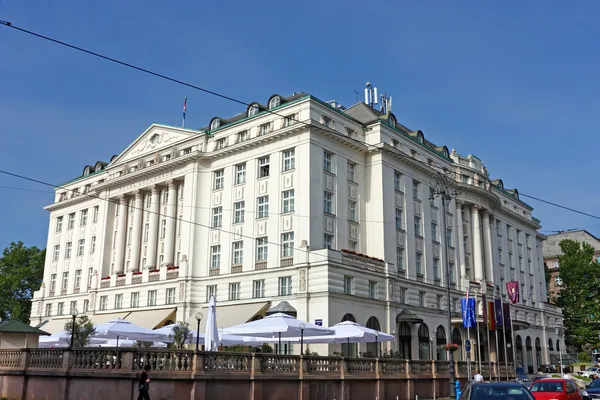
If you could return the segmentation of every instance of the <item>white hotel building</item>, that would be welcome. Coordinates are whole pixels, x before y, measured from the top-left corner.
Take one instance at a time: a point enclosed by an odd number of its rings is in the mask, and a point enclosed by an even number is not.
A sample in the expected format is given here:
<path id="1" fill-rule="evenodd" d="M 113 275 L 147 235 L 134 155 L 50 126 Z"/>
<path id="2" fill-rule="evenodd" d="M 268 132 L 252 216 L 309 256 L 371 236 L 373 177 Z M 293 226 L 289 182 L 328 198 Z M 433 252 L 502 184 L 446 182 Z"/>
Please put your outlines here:
<path id="1" fill-rule="evenodd" d="M 51 213 L 43 283 L 33 300 L 32 323 L 54 333 L 62 329 L 74 305 L 98 324 L 119 316 L 152 329 L 171 321 L 187 321 L 195 329 L 194 313 L 205 308 L 210 294 L 218 297 L 218 327 L 226 327 L 259 317 L 283 300 L 294 308 L 299 319 L 331 325 L 347 319 L 395 334 L 396 341 L 385 345 L 407 358 L 430 358 L 445 336 L 446 301 L 444 265 L 450 263 L 451 309 L 458 313 L 452 340 L 461 342 L 467 337 L 460 321 L 460 300 L 470 282 L 483 280 L 506 296 L 505 282 L 517 279 L 521 284 L 521 302 L 512 308 L 518 358 L 525 367 L 545 363 L 562 340 L 555 329 L 563 325 L 560 310 L 547 304 L 539 221 L 532 216 L 532 208 L 519 199 L 517 190 L 505 189 L 501 180 L 492 180 L 482 162 L 473 155 L 463 156 L 426 140 L 423 133 L 406 128 L 390 113 L 384 114 L 361 102 L 347 109 L 334 102 L 327 103 L 303 92 L 287 97 L 272 95 L 264 105 L 256 103 L 234 118 L 213 118 L 206 129 L 194 130 L 153 124 L 122 153 L 83 169 L 83 175 L 57 188 L 54 203 L 45 208 Z M 457 193 L 442 216 L 441 199 L 429 200 L 434 173 L 443 170 L 453 175 Z M 340 350 L 339 346 L 310 346 L 321 354 Z M 479 340 L 487 360 L 487 337 L 483 328 Z M 492 361 L 496 357 L 494 332 L 489 339 Z M 352 352 L 374 351 L 372 346 L 351 347 Z M 440 248 L 448 239 L 448 261 Z M 448 230 L 442 231 L 444 217 Z"/>

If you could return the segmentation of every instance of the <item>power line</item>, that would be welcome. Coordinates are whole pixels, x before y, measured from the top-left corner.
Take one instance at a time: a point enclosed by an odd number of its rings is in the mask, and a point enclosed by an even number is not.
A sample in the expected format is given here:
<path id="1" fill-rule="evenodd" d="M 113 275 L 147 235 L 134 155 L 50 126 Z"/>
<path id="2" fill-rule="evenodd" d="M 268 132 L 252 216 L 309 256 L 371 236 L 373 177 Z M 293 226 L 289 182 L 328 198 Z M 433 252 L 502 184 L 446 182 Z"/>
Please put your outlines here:
<path id="1" fill-rule="evenodd" d="M 53 191 L 48 191 L 33 189 L 23 188 L 19 187 L 5 186 L 0 186 L 0 189 L 13 190 L 24 191 L 35 192 L 51 194 L 55 194 L 54 193 Z"/>
<path id="2" fill-rule="evenodd" d="M 529 195 L 523 193 L 519 193 L 519 196 L 524 196 L 540 202 L 560 208 L 576 213 L 596 219 L 600 220 L 600 216 L 598 216 L 591 214 L 565 206 L 549 201 L 541 199 L 540 198 Z"/>

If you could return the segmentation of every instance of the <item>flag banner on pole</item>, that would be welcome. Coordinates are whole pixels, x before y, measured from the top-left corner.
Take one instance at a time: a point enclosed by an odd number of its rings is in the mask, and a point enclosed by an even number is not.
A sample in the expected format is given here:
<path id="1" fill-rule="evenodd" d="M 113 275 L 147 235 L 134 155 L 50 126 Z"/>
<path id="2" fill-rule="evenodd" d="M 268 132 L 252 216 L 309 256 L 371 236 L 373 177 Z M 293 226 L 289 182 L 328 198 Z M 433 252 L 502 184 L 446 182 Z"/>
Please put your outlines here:
<path id="1" fill-rule="evenodd" d="M 461 298 L 461 304 L 463 324 L 464 328 L 474 328 L 476 325 L 476 317 L 475 310 L 476 306 L 474 298 Z"/>
<path id="2" fill-rule="evenodd" d="M 506 286 L 508 294 L 509 299 L 512 304 L 519 302 L 519 282 L 517 281 L 511 281 L 506 283 Z"/>
<path id="3" fill-rule="evenodd" d="M 487 301 L 488 317 L 488 326 L 490 330 L 494 330 L 496 329 L 495 322 L 496 322 L 494 310 L 494 302 L 490 301 L 488 303 Z"/>
<path id="4" fill-rule="evenodd" d="M 183 113 L 183 119 L 187 118 L 186 117 L 187 105 L 187 97 L 184 98 Z"/>
<path id="5" fill-rule="evenodd" d="M 503 329 L 504 325 L 504 322 L 502 317 L 503 315 L 503 311 L 501 299 L 496 298 L 498 299 L 494 299 L 495 322 L 496 328 L 499 329 Z"/>
<path id="6" fill-rule="evenodd" d="M 484 324 L 488 324 L 488 315 L 487 298 L 486 294 L 482 294 L 482 315 Z"/>
<path id="7" fill-rule="evenodd" d="M 506 330 L 510 330 L 511 324 L 510 307 L 509 303 L 504 303 L 502 304 L 503 310 L 504 322 L 504 326 Z"/>

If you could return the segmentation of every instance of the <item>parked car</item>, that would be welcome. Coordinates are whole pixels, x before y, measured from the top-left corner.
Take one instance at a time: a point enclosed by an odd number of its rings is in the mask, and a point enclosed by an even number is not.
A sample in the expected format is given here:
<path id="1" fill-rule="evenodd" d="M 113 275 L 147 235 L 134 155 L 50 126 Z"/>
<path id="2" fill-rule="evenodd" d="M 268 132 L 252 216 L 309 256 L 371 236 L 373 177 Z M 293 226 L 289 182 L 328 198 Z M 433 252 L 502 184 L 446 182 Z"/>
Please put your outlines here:
<path id="1" fill-rule="evenodd" d="M 517 382 L 471 382 L 464 389 L 459 400 L 485 400 L 489 399 L 500 400 L 535 400 L 535 399 L 525 386 Z"/>
<path id="2" fill-rule="evenodd" d="M 591 399 L 600 399 L 600 379 L 595 379 L 587 384 L 586 389 L 587 394 L 590 400 Z"/>
<path id="3" fill-rule="evenodd" d="M 532 384 L 529 390 L 536 400 L 583 400 L 588 398 L 588 394 L 586 390 L 580 390 L 576 384 L 572 381 L 567 379 L 553 378 L 538 380 Z"/>
<path id="4" fill-rule="evenodd" d="M 600 368 L 596 367 L 590 367 L 583 371 L 579 371 L 578 374 L 579 376 L 588 377 L 588 378 L 592 376 L 593 375 L 598 375 L 600 370 Z"/>

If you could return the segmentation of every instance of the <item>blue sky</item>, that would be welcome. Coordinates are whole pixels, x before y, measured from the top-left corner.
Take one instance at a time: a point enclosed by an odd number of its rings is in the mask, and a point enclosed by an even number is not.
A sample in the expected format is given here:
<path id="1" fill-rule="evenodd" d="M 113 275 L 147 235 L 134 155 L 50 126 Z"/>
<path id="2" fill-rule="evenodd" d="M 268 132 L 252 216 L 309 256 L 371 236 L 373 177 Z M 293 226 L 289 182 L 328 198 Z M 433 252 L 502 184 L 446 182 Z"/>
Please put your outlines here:
<path id="1" fill-rule="evenodd" d="M 402 124 L 423 131 L 428 139 L 482 159 L 494 178 L 501 177 L 506 187 L 595 214 L 600 197 L 595 191 L 600 106 L 599 3 L 591 1 L 574 2 L 515 1 L 491 2 L 469 1 L 381 1 L 368 8 L 364 1 L 350 0 L 343 2 L 307 0 L 297 2 L 265 1 L 184 1 L 174 2 L 108 0 L 100 2 L 3 0 L 0 4 L 0 18 L 13 24 L 106 54 L 247 101 L 264 101 L 273 93 L 308 92 L 324 100 L 334 99 L 349 106 L 368 80 L 394 97 L 394 112 Z M 188 96 L 188 127 L 203 127 L 213 115 L 230 116 L 244 108 L 233 103 L 66 49 L 4 27 L 0 27 L 0 168 L 54 183 L 64 182 L 80 174 L 84 165 L 107 159 L 123 149 L 153 122 L 180 125 L 183 96 Z M 46 191 L 50 188 L 0 175 L 0 248 L 20 239 L 29 245 L 46 246 L 48 214 L 41 208 L 52 201 L 51 193 L 7 189 L 13 187 Z M 585 227 L 600 235 L 600 221 L 528 200 L 543 223 L 543 231 Z"/>

